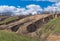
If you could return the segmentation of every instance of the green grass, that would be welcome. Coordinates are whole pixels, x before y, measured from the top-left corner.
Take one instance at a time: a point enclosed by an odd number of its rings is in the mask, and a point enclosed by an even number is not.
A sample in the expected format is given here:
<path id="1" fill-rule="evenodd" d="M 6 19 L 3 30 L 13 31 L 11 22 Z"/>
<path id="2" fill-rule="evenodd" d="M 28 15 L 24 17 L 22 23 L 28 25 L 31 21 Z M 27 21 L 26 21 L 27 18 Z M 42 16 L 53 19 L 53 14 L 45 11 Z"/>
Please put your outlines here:
<path id="1" fill-rule="evenodd" d="M 0 22 L 0 24 L 6 24 L 13 21 L 18 20 L 18 18 L 16 17 L 10 17 Z"/>
<path id="2" fill-rule="evenodd" d="M 60 33 L 60 17 L 59 17 L 57 18 L 56 18 L 52 20 L 46 24 L 42 26 L 42 31 L 41 29 L 42 33 L 47 34 L 52 34 L 58 32 L 56 33 Z"/>
<path id="3" fill-rule="evenodd" d="M 16 34 L 16 33 L 4 31 L 0 31 L 0 41 L 40 41 L 38 39 L 32 38 L 27 36 L 21 35 Z"/>

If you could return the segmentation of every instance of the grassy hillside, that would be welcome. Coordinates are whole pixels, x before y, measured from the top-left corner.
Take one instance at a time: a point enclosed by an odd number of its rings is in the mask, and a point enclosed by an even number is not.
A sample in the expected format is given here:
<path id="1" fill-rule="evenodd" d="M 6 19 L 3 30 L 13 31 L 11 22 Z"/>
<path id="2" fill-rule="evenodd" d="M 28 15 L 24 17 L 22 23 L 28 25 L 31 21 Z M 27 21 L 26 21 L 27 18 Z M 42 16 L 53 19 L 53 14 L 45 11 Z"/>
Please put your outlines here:
<path id="1" fill-rule="evenodd" d="M 43 39 L 39 36 L 45 35 L 47 37 L 43 37 L 46 39 L 50 34 L 60 34 L 60 17 L 53 19 L 46 24 L 43 24 L 42 28 L 41 26 L 40 29 L 39 28 L 36 32 L 35 30 L 36 33 L 33 34 L 37 34 L 38 39 L 39 38 L 41 38 L 41 40 Z M 23 35 L 20 35 L 13 32 L 4 31 L 0 31 L 0 41 L 40 41 L 40 40 L 33 38 Z M 16 17 L 12 17 L 5 19 L 5 20 L 0 22 L 0 24 L 6 24 L 16 20 L 18 20 L 18 18 Z M 40 16 L 39 15 L 39 17 L 40 17 Z"/>
<path id="2" fill-rule="evenodd" d="M 60 34 L 60 17 L 59 17 L 57 18 L 56 18 L 47 23 L 48 24 L 43 25 L 40 31 L 44 34 L 48 35 L 49 34 Z"/>
<path id="3" fill-rule="evenodd" d="M 18 17 L 11 17 L 7 18 L 5 20 L 1 21 L 0 20 L 0 25 L 9 23 L 13 21 L 15 21 L 19 19 Z"/>
<path id="4" fill-rule="evenodd" d="M 0 31 L 0 41 L 40 41 L 37 39 L 33 39 L 33 38 L 22 35 L 17 35 L 16 33 L 4 31 Z"/>
<path id="5" fill-rule="evenodd" d="M 36 34 L 41 37 L 38 38 L 41 38 L 41 41 L 45 41 L 49 36 L 50 35 L 60 35 L 60 17 L 53 19 L 49 22 L 47 24 L 43 24 L 43 26 L 39 29 L 36 31 Z"/>

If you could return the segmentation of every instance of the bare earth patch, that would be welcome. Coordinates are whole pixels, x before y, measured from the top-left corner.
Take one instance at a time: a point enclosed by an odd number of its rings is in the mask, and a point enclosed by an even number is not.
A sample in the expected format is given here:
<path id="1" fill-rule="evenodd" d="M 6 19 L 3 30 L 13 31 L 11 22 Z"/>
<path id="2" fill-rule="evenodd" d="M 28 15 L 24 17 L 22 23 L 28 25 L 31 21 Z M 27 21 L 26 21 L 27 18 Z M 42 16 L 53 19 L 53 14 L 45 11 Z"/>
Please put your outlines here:
<path id="1" fill-rule="evenodd" d="M 60 35 L 49 35 L 49 38 L 48 36 L 47 41 L 60 41 Z"/>

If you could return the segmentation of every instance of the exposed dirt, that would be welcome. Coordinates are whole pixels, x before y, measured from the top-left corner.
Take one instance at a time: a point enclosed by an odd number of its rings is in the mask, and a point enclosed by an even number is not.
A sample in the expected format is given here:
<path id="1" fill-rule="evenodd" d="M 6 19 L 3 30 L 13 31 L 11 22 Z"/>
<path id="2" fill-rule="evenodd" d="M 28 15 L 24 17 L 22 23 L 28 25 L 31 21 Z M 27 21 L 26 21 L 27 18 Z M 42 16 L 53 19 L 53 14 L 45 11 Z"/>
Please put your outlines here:
<path id="1" fill-rule="evenodd" d="M 49 35 L 49 38 L 48 36 L 47 41 L 60 41 L 60 35 Z"/>

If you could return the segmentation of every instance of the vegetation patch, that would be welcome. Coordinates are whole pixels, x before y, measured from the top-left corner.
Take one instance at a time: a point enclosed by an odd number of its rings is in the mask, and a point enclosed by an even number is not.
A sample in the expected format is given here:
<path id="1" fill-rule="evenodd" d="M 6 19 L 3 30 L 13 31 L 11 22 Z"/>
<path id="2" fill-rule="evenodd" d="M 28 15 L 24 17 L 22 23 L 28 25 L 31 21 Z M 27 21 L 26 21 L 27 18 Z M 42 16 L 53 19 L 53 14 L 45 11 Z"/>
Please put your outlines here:
<path id="1" fill-rule="evenodd" d="M 7 24 L 14 21 L 18 20 L 20 18 L 14 17 L 10 17 L 0 22 L 0 25 L 5 24 Z"/>
<path id="2" fill-rule="evenodd" d="M 40 40 L 33 38 L 23 35 L 20 35 L 13 32 L 3 31 L 0 30 L 0 41 L 40 41 Z"/>

